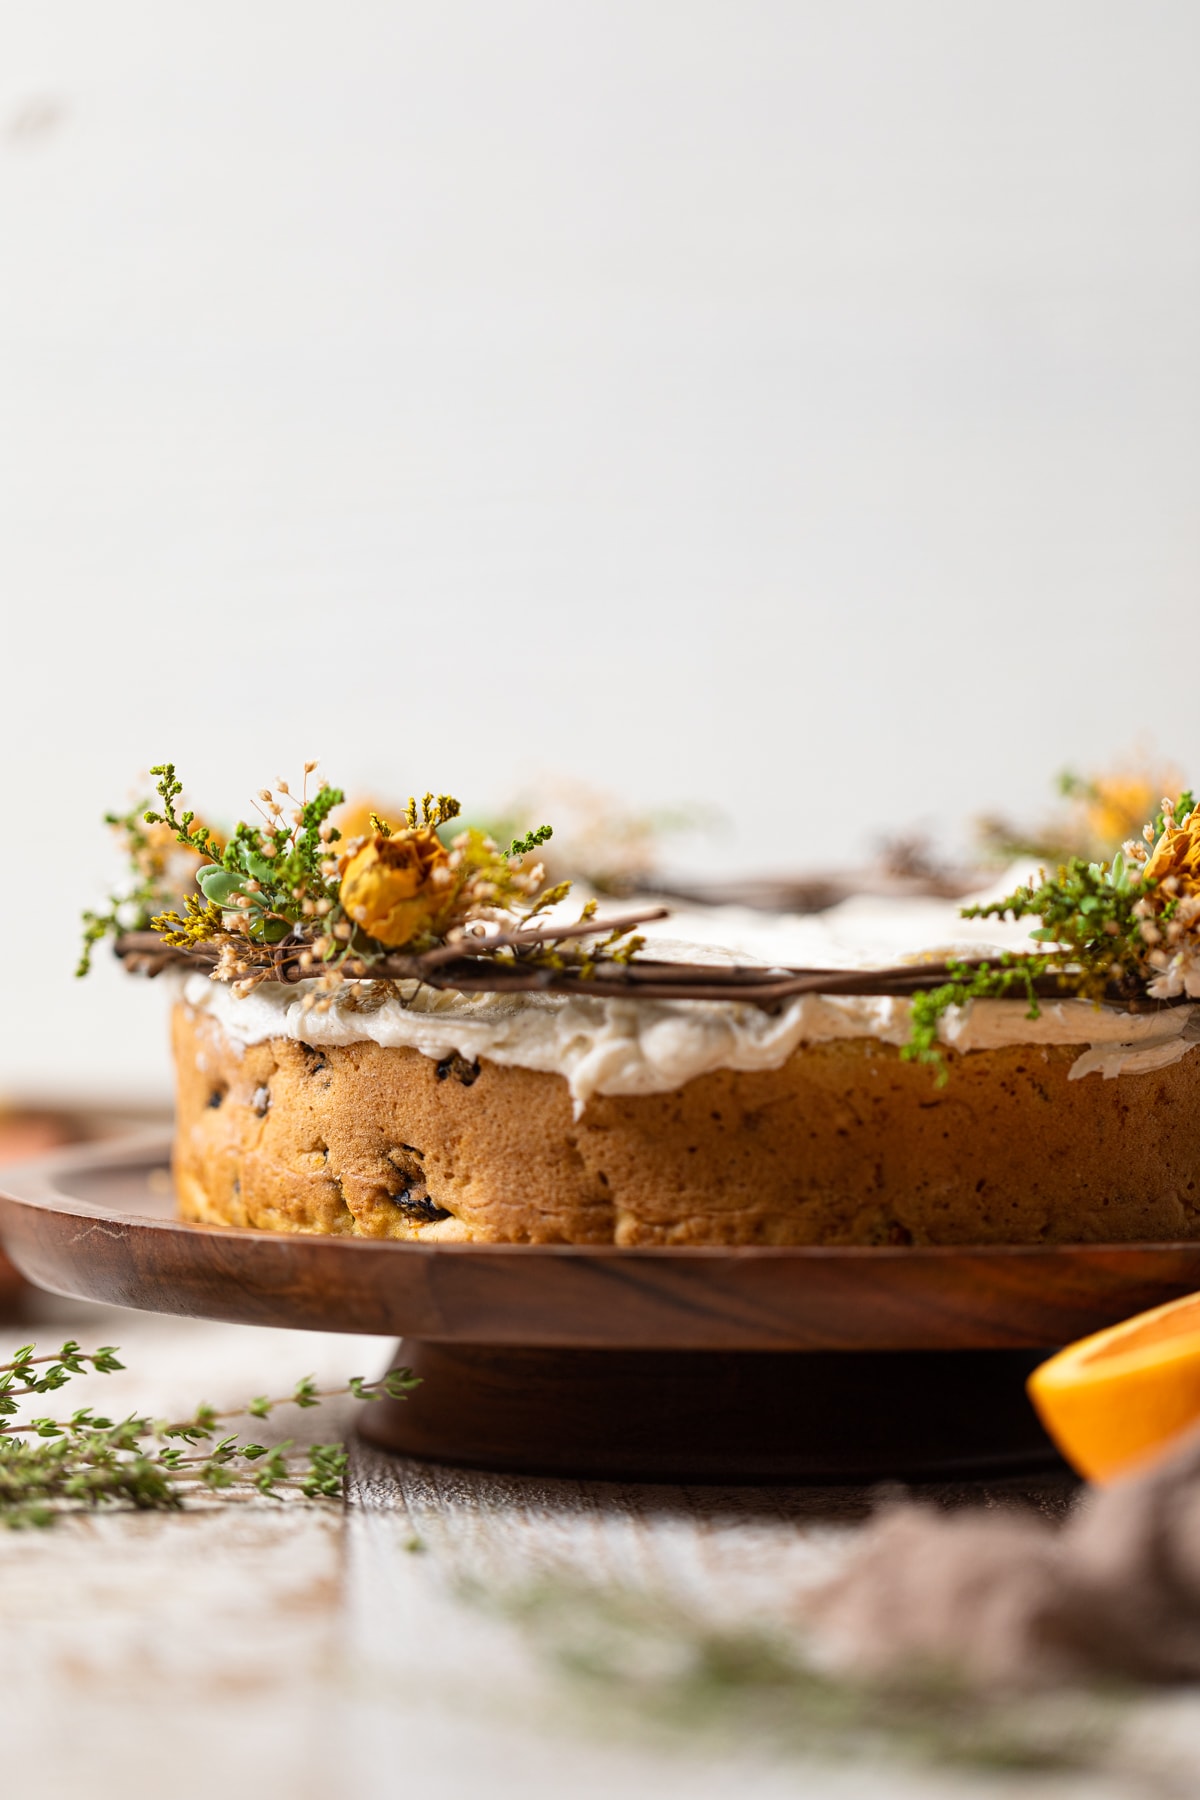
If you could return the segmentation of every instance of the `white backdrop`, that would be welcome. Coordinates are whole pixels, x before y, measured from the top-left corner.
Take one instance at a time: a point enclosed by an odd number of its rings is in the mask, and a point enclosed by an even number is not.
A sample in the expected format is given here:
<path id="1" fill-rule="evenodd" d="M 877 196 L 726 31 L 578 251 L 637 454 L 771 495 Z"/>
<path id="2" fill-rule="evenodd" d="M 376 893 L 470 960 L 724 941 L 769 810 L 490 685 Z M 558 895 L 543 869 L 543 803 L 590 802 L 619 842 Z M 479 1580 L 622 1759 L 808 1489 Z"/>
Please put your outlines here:
<path id="1" fill-rule="evenodd" d="M 3 594 L 4 962 L 0 1081 L 11 1092 L 140 1090 L 164 1081 L 157 1000 L 112 973 L 72 986 L 73 919 L 109 872 L 98 816 L 151 760 L 174 756 L 209 811 L 236 811 L 246 790 L 316 754 L 353 785 L 436 787 L 486 801 L 553 767 L 652 802 L 709 800 L 741 820 L 713 854 L 760 867 L 862 851 L 877 831 L 923 818 L 959 828 L 980 805 L 1035 810 L 1062 763 L 1101 763 L 1142 734 L 1200 772 L 1196 613 L 1200 474 L 1200 11 L 1191 0 L 528 0 L 341 0 L 3 2 L 0 11 L 0 579 Z"/>

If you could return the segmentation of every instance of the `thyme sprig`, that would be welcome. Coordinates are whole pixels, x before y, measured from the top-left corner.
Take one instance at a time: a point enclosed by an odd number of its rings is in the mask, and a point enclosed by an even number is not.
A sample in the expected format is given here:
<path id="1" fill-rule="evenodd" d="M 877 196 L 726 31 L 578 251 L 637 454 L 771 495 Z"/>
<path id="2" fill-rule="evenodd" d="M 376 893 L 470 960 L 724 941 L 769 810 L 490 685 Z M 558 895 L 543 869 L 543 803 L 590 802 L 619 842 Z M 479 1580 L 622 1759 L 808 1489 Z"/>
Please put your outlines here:
<path id="1" fill-rule="evenodd" d="M 171 1421 L 133 1415 L 117 1421 L 82 1406 L 63 1419 L 46 1416 L 18 1417 L 35 1397 L 61 1389 L 75 1375 L 112 1373 L 124 1367 L 112 1345 L 89 1352 L 70 1339 L 54 1354 L 38 1356 L 32 1343 L 20 1347 L 0 1367 L 0 1523 L 12 1529 L 49 1526 L 65 1513 L 106 1508 L 180 1510 L 195 1494 L 228 1492 L 320 1499 L 341 1497 L 347 1455 L 341 1443 L 316 1444 L 297 1451 L 292 1438 L 268 1447 L 223 1429 L 230 1421 L 244 1417 L 263 1419 L 285 1404 L 306 1409 L 345 1395 L 364 1402 L 405 1398 L 420 1382 L 407 1367 L 392 1370 L 377 1383 L 355 1375 L 343 1388 L 319 1391 L 312 1377 L 303 1377 L 286 1396 L 256 1396 L 243 1407 L 222 1411 L 203 1403 L 187 1418 Z"/>
<path id="2" fill-rule="evenodd" d="M 913 997 L 910 1034 L 901 1056 L 937 1066 L 939 1084 L 946 1079 L 939 1029 L 947 1012 L 974 999 L 1025 996 L 1033 1020 L 1040 1014 L 1035 982 L 1052 975 L 1061 993 L 1085 1000 L 1200 997 L 1200 821 L 1189 789 L 1173 802 L 1167 797 L 1142 830 L 1142 841 L 1128 840 L 1109 862 L 1070 857 L 1049 877 L 1045 870 L 1000 899 L 963 906 L 962 918 L 1038 919 L 1029 936 L 1039 949 L 973 965 L 949 961 L 950 979 Z"/>
<path id="3" fill-rule="evenodd" d="M 608 1736 L 621 1725 L 710 1750 L 753 1741 L 779 1758 L 860 1755 L 866 1743 L 887 1751 L 890 1764 L 1035 1771 L 1092 1770 L 1104 1764 L 1116 1738 L 1118 1694 L 1110 1688 L 1065 1687 L 1034 1694 L 972 1687 L 959 1670 L 919 1662 L 883 1677 L 829 1669 L 814 1652 L 818 1642 L 795 1620 L 740 1622 L 708 1615 L 667 1588 L 598 1583 L 553 1569 L 533 1582 L 503 1586 L 468 1577 L 457 1583 L 462 1600 L 511 1625 L 559 1682 L 558 1695 Z"/>
<path id="4" fill-rule="evenodd" d="M 528 854 L 551 839 L 554 831 L 550 825 L 543 824 L 520 838 L 513 838 L 506 853 L 508 858 L 518 858 Z"/>
<path id="5" fill-rule="evenodd" d="M 1028 1002 L 1027 1018 L 1035 1019 L 1041 1014 L 1034 982 L 1048 971 L 1050 958 L 1043 956 L 1022 956 L 1006 953 L 993 965 L 987 962 L 972 966 L 953 958 L 946 960 L 951 980 L 913 995 L 910 1014 L 910 1036 L 901 1049 L 901 1059 L 929 1064 L 937 1070 L 937 1085 L 944 1085 L 947 1079 L 944 1054 L 939 1039 L 941 1022 L 948 1011 L 977 998 L 1026 998 Z"/>

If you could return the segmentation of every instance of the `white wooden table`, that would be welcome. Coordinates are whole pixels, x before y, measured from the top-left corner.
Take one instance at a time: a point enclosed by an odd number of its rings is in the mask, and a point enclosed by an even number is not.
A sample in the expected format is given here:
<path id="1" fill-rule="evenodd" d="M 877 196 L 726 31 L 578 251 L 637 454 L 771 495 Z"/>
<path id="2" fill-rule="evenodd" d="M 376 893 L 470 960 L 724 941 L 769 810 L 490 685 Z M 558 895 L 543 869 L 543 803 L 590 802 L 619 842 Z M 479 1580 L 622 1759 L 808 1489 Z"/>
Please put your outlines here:
<path id="1" fill-rule="evenodd" d="M 786 1618 L 804 1586 L 837 1564 L 870 1506 L 861 1489 L 687 1489 L 497 1477 L 395 1460 L 356 1445 L 347 1504 L 207 1503 L 181 1516 L 124 1514 L 66 1521 L 50 1532 L 0 1534 L 0 1788 L 5 1800 L 72 1795 L 117 1800 L 311 1796 L 605 1800 L 616 1795 L 706 1800 L 990 1795 L 1105 1800 L 1196 1792 L 1191 1771 L 1200 1768 L 1200 1702 L 1185 1694 L 1133 1707 L 1113 1772 L 1065 1777 L 963 1773 L 899 1760 L 883 1745 L 835 1760 L 760 1747 L 749 1732 L 700 1742 L 640 1725 L 608 1706 L 602 1689 L 584 1701 L 554 1669 L 526 1624 L 487 1598 L 576 1580 L 669 1594 L 703 1617 L 740 1626 Z M 107 1412 L 186 1413 L 200 1398 L 224 1406 L 314 1372 L 325 1385 L 385 1367 L 392 1344 L 129 1314 L 36 1297 L 23 1323 L 0 1329 L 0 1342 L 118 1342 L 127 1373 L 87 1381 Z M 349 1410 L 325 1408 L 288 1418 L 281 1429 L 312 1441 L 351 1433 Z M 974 1488 L 940 1496 L 989 1505 L 1013 1499 L 1013 1488 Z M 1067 1490 L 1048 1481 L 1026 1491 L 1033 1504 L 1061 1510 Z"/>

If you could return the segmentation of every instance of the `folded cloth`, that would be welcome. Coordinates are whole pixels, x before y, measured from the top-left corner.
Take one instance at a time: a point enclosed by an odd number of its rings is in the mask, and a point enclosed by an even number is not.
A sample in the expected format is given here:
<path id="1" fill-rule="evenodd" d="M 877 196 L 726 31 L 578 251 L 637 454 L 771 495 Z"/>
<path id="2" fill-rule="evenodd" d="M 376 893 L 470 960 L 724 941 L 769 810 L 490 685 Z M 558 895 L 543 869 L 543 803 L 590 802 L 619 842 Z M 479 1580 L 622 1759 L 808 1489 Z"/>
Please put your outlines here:
<path id="1" fill-rule="evenodd" d="M 976 1685 L 1021 1687 L 1107 1675 L 1160 1682 L 1200 1677 L 1200 1435 L 1197 1431 L 1145 1471 L 1102 1488 L 1087 1488 L 1065 1523 L 1058 1527 L 1017 1510 L 948 1514 L 913 1503 L 888 1504 L 865 1528 L 851 1560 L 831 1581 L 805 1596 L 805 1616 L 815 1627 L 825 1658 L 835 1667 L 875 1678 L 907 1673 L 915 1668 L 948 1671 Z"/>

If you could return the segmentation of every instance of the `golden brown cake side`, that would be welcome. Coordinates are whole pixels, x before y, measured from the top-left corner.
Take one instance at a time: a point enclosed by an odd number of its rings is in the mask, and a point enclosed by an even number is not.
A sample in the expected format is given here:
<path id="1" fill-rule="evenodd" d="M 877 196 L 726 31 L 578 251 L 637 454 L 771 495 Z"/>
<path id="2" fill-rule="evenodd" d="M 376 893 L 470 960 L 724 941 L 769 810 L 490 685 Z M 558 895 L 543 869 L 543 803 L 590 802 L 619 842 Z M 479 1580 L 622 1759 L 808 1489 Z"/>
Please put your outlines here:
<path id="1" fill-rule="evenodd" d="M 365 1042 L 318 1049 L 284 1038 L 233 1046 L 216 1022 L 179 1003 L 174 1023 L 179 1099 L 175 1167 L 182 1216 L 195 1221 L 276 1230 L 438 1240 L 644 1244 L 846 1244 L 1095 1242 L 1200 1238 L 1200 1057 L 1194 1053 L 1155 1072 L 1067 1081 L 1080 1047 L 1016 1045 L 948 1057 L 949 1081 L 939 1089 L 928 1067 L 901 1061 L 896 1049 L 866 1037 L 804 1046 L 777 1070 L 717 1070 L 672 1091 L 628 1097 L 594 1095 L 578 1120 L 562 1076 Z"/>

